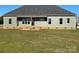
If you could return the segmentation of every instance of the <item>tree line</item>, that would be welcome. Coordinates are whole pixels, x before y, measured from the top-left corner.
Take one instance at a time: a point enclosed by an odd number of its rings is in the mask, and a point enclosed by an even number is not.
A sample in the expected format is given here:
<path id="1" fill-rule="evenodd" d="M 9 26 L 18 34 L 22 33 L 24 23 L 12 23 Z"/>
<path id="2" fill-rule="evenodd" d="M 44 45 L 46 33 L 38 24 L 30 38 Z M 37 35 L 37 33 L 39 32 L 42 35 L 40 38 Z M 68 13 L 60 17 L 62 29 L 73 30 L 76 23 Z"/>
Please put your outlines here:
<path id="1" fill-rule="evenodd" d="M 3 16 L 1 16 L 0 19 L 0 24 L 3 24 Z"/>

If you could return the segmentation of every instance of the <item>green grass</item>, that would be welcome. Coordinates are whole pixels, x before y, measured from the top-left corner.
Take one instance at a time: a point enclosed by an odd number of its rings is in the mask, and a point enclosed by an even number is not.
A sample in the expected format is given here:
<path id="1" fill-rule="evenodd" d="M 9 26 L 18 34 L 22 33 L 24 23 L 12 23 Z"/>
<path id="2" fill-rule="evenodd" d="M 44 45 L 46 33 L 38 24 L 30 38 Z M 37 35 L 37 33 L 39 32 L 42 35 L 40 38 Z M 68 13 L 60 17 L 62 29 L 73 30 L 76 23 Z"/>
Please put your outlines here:
<path id="1" fill-rule="evenodd" d="M 34 31 L 28 31 L 14 30 L 0 30 L 0 52 L 6 52 L 4 53 L 9 52 L 7 53 L 11 52 L 15 53 L 16 52 L 20 53 L 23 52 L 28 52 L 32 53 L 33 51 L 35 53 L 40 52 L 38 53 L 46 52 L 44 53 L 52 52 L 50 53 L 55 52 L 79 52 L 79 29 L 75 30 L 48 30 Z"/>

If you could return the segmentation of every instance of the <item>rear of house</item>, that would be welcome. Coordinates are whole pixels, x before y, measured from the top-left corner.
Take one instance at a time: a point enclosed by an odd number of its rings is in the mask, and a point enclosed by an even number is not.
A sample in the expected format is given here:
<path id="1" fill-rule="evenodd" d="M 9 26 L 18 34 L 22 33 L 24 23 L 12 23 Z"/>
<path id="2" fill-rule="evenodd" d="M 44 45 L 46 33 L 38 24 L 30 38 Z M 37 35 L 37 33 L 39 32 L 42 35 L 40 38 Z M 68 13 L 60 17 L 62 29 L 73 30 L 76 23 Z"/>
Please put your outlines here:
<path id="1" fill-rule="evenodd" d="M 4 15 L 3 19 L 4 21 L 3 28 L 6 29 L 17 29 L 18 27 L 20 28 L 24 28 L 31 27 L 29 28 L 36 27 L 40 27 L 42 29 L 49 29 L 47 28 L 52 29 L 76 29 L 76 15 L 73 13 L 64 9 L 59 7 L 60 6 L 52 5 L 25 5 L 8 13 Z"/>
<path id="2" fill-rule="evenodd" d="M 77 23 L 76 24 L 78 29 L 79 27 L 79 17 L 77 17 Z"/>

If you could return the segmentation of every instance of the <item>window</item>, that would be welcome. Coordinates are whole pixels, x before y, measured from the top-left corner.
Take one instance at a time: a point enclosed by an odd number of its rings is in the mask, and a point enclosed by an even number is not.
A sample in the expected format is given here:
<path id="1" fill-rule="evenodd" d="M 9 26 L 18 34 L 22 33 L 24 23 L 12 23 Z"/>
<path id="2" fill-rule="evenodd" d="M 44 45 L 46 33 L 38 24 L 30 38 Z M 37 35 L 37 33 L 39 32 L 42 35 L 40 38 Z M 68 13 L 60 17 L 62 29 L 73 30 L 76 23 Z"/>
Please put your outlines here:
<path id="1" fill-rule="evenodd" d="M 27 21 L 25 21 L 25 24 L 27 24 Z"/>
<path id="2" fill-rule="evenodd" d="M 12 19 L 9 19 L 9 24 L 12 24 Z"/>
<path id="3" fill-rule="evenodd" d="M 67 23 L 70 23 L 70 18 L 67 18 Z"/>
<path id="4" fill-rule="evenodd" d="M 32 19 L 35 21 L 47 21 L 47 17 L 33 17 Z"/>
<path id="5" fill-rule="evenodd" d="M 22 24 L 30 24 L 30 21 L 28 20 L 24 20 L 26 21 L 22 21 Z"/>
<path id="6" fill-rule="evenodd" d="M 48 24 L 51 24 L 51 18 L 49 18 Z"/>
<path id="7" fill-rule="evenodd" d="M 61 24 L 63 24 L 63 19 L 61 17 L 59 20 L 60 25 Z"/>
<path id="8" fill-rule="evenodd" d="M 28 19 L 28 24 L 30 24 L 30 21 Z"/>
<path id="9" fill-rule="evenodd" d="M 24 24 L 24 21 L 22 21 L 22 24 Z"/>

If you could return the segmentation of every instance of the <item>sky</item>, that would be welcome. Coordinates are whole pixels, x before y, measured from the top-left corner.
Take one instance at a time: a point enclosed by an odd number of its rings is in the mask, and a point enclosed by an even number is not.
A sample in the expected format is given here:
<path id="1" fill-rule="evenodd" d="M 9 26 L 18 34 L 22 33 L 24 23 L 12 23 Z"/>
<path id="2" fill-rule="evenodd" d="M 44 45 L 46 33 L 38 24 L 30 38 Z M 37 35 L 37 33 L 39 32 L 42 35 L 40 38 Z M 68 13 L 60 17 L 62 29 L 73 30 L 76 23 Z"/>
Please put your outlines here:
<path id="1" fill-rule="evenodd" d="M 23 5 L 0 5 L 0 16 L 4 15 L 4 14 L 9 12 L 13 10 L 22 6 Z M 78 16 L 79 16 L 79 5 L 57 5 L 60 6 L 62 8 L 63 8 L 70 11 L 74 13 Z"/>

